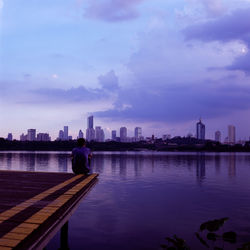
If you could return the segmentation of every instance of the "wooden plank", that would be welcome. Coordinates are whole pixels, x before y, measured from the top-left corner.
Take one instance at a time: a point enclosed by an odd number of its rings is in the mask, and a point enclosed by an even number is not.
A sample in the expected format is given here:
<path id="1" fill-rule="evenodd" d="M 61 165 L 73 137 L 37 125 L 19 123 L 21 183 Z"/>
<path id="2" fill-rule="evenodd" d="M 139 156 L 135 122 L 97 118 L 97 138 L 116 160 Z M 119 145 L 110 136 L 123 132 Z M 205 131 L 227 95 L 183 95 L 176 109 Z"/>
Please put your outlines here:
<path id="1" fill-rule="evenodd" d="M 83 196 L 93 184 L 98 175 L 94 174 L 86 177 L 82 175 L 76 175 L 68 174 L 64 175 L 60 174 L 60 179 L 55 181 L 57 175 L 55 174 L 48 173 L 48 176 L 44 173 L 35 173 L 31 172 L 26 174 L 22 172 L 0 171 L 0 190 L 2 185 L 1 180 L 2 179 L 6 180 L 10 176 L 11 181 L 15 181 L 14 187 L 7 185 L 3 188 L 9 193 L 15 193 L 15 189 L 18 185 L 19 180 L 22 184 L 17 191 L 18 197 L 14 195 L 10 197 L 6 196 L 5 190 L 1 190 L 0 195 L 0 221 L 1 225 L 0 236 L 0 249 L 10 249 L 14 248 L 27 249 L 35 246 L 35 249 L 40 246 L 45 244 L 61 223 L 65 223 L 65 218 L 69 217 Z M 46 181 L 46 176 L 48 177 L 49 189 L 45 189 L 43 184 L 39 190 L 39 182 L 44 184 Z M 30 187 L 30 179 L 33 184 L 36 178 L 36 188 L 29 193 Z M 54 182 L 54 186 L 50 185 Z"/>

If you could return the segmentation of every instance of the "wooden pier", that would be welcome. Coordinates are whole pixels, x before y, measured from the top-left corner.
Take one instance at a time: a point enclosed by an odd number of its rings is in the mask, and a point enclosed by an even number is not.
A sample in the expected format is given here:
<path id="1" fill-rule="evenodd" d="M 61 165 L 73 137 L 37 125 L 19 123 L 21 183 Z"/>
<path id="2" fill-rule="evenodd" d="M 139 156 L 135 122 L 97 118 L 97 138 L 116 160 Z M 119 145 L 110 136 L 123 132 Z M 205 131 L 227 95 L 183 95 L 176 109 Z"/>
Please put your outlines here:
<path id="1" fill-rule="evenodd" d="M 61 233 L 67 229 L 67 221 L 74 211 L 83 197 L 97 181 L 97 174 L 92 174 L 88 176 L 65 173 L 51 173 L 33 172 L 11 171 L 0 171 L 0 250 L 19 249 L 43 249 L 60 228 L 65 225 Z M 67 245 L 67 240 L 62 237 L 61 242 L 65 241 Z"/>

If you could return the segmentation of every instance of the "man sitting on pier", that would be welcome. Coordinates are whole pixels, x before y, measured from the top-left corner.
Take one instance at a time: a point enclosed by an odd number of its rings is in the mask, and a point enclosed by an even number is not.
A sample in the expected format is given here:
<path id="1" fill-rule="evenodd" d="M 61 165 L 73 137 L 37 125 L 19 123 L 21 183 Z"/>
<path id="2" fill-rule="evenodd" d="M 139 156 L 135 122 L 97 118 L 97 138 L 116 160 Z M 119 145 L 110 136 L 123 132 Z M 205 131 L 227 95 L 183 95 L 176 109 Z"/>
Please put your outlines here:
<path id="1" fill-rule="evenodd" d="M 89 148 L 86 147 L 86 143 L 85 139 L 81 138 L 80 137 L 77 141 L 77 147 L 72 150 L 72 169 L 75 174 L 88 174 L 90 170 L 90 160 L 92 156 L 92 154 Z"/>

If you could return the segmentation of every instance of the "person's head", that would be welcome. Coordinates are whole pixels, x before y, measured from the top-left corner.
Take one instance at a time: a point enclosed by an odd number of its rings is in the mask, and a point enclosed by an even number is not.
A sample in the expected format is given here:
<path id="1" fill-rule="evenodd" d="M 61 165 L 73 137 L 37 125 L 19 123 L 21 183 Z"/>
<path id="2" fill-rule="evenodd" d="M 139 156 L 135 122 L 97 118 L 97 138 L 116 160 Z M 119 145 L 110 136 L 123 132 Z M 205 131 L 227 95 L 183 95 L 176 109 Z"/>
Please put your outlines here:
<path id="1" fill-rule="evenodd" d="M 86 145 L 86 142 L 84 138 L 81 138 L 77 139 L 77 145 L 78 147 L 82 147 Z"/>

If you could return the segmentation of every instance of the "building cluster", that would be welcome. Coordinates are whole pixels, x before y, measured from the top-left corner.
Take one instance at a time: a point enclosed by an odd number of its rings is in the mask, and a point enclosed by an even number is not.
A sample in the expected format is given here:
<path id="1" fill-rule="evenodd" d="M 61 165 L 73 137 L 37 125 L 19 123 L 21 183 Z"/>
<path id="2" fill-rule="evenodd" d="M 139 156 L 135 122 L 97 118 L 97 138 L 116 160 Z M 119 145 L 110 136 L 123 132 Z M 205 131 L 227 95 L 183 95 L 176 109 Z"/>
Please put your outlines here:
<path id="1" fill-rule="evenodd" d="M 224 142 L 224 144 L 233 145 L 236 143 L 236 130 L 235 126 L 231 125 L 228 125 L 228 134 L 225 139 Z M 199 120 L 196 125 L 196 138 L 200 140 L 205 140 L 205 125 Z M 214 140 L 221 143 L 222 141 L 222 135 L 220 131 L 216 131 L 215 134 Z"/>
<path id="2" fill-rule="evenodd" d="M 36 129 L 28 129 L 27 132 L 27 134 L 24 134 L 20 135 L 20 141 L 51 141 L 51 138 L 48 133 L 37 133 L 36 135 Z M 10 134 L 8 134 L 8 138 L 6 139 L 8 139 Z M 12 134 L 11 137 L 12 139 Z"/>
<path id="3" fill-rule="evenodd" d="M 111 136 L 112 141 L 127 142 L 135 142 L 139 141 L 144 140 L 144 137 L 142 135 L 142 128 L 140 127 L 136 127 L 134 131 L 134 135 L 133 137 L 129 137 L 127 133 L 127 128 L 125 127 L 121 127 L 119 133 L 120 131 L 120 137 L 117 136 L 117 131 L 112 129 Z"/>
<path id="4" fill-rule="evenodd" d="M 72 136 L 70 136 L 68 130 L 69 132 L 69 130 L 68 126 L 64 126 L 63 130 L 59 130 L 59 134 L 57 140 L 65 141 L 72 140 Z"/>
<path id="5" fill-rule="evenodd" d="M 116 130 L 111 130 L 111 141 L 124 142 L 136 142 L 144 140 L 149 141 L 153 141 L 157 138 L 152 135 L 152 137 L 148 137 L 144 138 L 142 135 L 142 128 L 137 126 L 134 130 L 134 136 L 130 137 L 128 135 L 127 128 L 123 126 L 119 129 L 119 135 Z M 94 129 L 94 117 L 90 115 L 87 119 L 86 140 L 89 141 L 105 142 L 105 135 L 104 131 L 101 126 L 96 126 Z M 36 129 L 28 129 L 26 134 L 20 135 L 20 141 L 51 141 L 51 136 L 47 133 L 36 133 Z M 223 142 L 224 144 L 233 145 L 236 143 L 236 128 L 232 125 L 228 125 L 228 133 L 226 137 Z M 206 140 L 206 128 L 200 119 L 196 124 L 196 138 L 199 140 Z M 68 141 L 73 139 L 71 135 L 69 135 L 69 126 L 64 126 L 63 130 L 60 130 L 58 135 L 57 140 L 64 141 Z M 218 142 L 222 143 L 222 135 L 220 131 L 216 131 L 214 139 L 217 143 Z M 171 139 L 171 134 L 166 134 L 162 136 L 162 140 L 165 141 Z M 84 133 L 80 129 L 77 138 L 84 138 Z M 12 142 L 13 137 L 12 133 L 9 133 L 6 139 Z M 188 134 L 188 137 L 192 137 L 192 134 Z M 110 141 L 110 139 L 107 140 Z"/>

